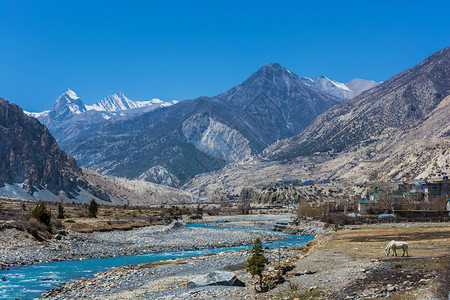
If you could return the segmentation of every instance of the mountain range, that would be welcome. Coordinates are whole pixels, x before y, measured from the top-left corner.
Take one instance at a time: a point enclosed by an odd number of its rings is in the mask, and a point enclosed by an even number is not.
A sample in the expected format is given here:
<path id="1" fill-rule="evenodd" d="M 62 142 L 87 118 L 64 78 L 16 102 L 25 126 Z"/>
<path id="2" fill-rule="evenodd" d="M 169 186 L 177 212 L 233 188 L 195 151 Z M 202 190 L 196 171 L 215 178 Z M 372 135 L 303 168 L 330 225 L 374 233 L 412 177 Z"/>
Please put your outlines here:
<path id="1" fill-rule="evenodd" d="M 38 113 L 24 112 L 29 115 L 35 117 L 42 123 L 47 126 L 51 133 L 62 147 L 75 138 L 91 134 L 91 129 L 106 123 L 111 123 L 117 120 L 121 120 L 131 118 L 135 116 L 158 108 L 171 106 L 179 101 L 165 102 L 158 99 L 153 99 L 149 101 L 132 101 L 120 92 L 105 98 L 92 105 L 85 105 L 81 99 L 74 91 L 67 89 L 56 101 L 52 109 Z"/>
<path id="2" fill-rule="evenodd" d="M 315 119 L 305 130 L 291 138 L 281 140 L 266 148 L 261 154 L 230 165 L 219 172 L 197 176 L 184 187 L 191 191 L 212 193 L 219 190 L 232 190 L 236 193 L 236 187 L 240 186 L 260 184 L 263 177 L 266 182 L 290 179 L 316 180 L 329 179 L 347 180 L 351 183 L 358 184 L 370 181 L 420 180 L 438 178 L 450 172 L 449 146 L 450 126 L 448 121 L 450 108 L 450 48 L 446 48 L 432 55 L 413 68 L 404 71 L 395 76 L 347 101 L 333 107 Z"/>
<path id="3" fill-rule="evenodd" d="M 104 175 L 86 175 L 78 165 L 106 174 L 179 186 L 200 196 L 209 195 L 219 192 L 237 195 L 242 187 L 286 179 L 343 180 L 356 184 L 377 180 L 418 180 L 442 176 L 450 172 L 450 127 L 448 120 L 450 105 L 450 48 L 446 48 L 432 55 L 413 68 L 404 71 L 381 83 L 356 79 L 342 85 L 323 76 L 313 79 L 298 76 L 279 64 L 273 63 L 262 67 L 241 84 L 214 97 L 201 97 L 174 104 L 159 101 L 135 102 L 118 93 L 90 106 L 85 105 L 73 91 L 68 90 L 59 97 L 51 111 L 34 114 L 58 138 L 58 142 L 77 162 L 60 149 L 47 129 L 33 118 L 26 116 L 19 107 L 0 99 L 1 154 L 0 194 L 21 196 L 24 192 L 38 199 L 50 193 L 71 198 L 88 195 L 107 201 L 116 198 L 99 186 L 111 181 L 111 186 L 122 185 L 124 193 L 137 184 L 143 190 L 142 181 L 120 181 Z M 175 190 L 166 192 L 173 196 Z"/>
<path id="4" fill-rule="evenodd" d="M 261 152 L 264 148 L 280 139 L 292 137 L 302 131 L 319 115 L 333 106 L 347 100 L 345 97 L 337 97 L 329 92 L 339 90 L 356 93 L 345 86 L 323 77 L 313 80 L 300 77 L 279 64 L 271 63 L 261 68 L 241 84 L 215 97 L 200 97 L 196 99 L 183 101 L 175 105 L 161 105 L 155 109 L 145 111 L 134 109 L 122 94 L 110 98 L 121 99 L 122 106 L 114 105 L 114 116 L 99 121 L 99 111 L 84 110 L 61 122 L 51 118 L 51 114 L 39 118 L 53 132 L 61 146 L 82 166 L 106 174 L 129 178 L 143 179 L 149 181 L 179 187 L 197 174 L 217 170 L 230 163 Z M 104 101 L 94 107 L 110 108 Z M 351 96 L 343 92 L 334 94 Z M 115 110 L 118 106 L 123 110 Z M 64 94 L 60 99 L 65 100 Z"/>

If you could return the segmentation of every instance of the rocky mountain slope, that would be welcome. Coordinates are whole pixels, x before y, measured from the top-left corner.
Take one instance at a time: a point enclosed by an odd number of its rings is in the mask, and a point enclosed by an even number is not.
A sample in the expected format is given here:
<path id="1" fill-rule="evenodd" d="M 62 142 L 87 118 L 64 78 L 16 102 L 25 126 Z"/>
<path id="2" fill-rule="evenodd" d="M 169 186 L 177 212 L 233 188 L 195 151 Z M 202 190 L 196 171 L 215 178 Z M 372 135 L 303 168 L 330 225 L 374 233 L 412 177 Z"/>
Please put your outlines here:
<path id="1" fill-rule="evenodd" d="M 165 185 L 161 185 L 142 180 L 129 180 L 127 179 L 104 175 L 88 169 L 83 169 L 83 173 L 89 181 L 96 185 L 100 186 L 110 195 L 112 199 L 118 199 L 123 203 L 128 205 L 137 206 L 160 205 L 164 203 L 168 204 L 191 203 L 196 203 L 198 198 L 189 192 L 185 191 Z"/>
<path id="2" fill-rule="evenodd" d="M 424 123 L 427 118 L 450 93 L 450 47 L 434 54 L 418 65 L 395 76 L 355 98 L 331 109 L 321 116 L 303 132 L 289 140 L 281 141 L 264 151 L 264 158 L 279 160 L 309 155 L 315 152 L 340 152 L 348 150 L 355 150 L 361 147 L 366 147 L 372 144 L 380 144 L 388 140 L 392 140 L 395 136 L 408 130 L 413 130 Z M 423 135 L 416 138 L 422 139 Z M 445 132 L 440 134 L 447 136 Z"/>
<path id="3" fill-rule="evenodd" d="M 104 202 L 110 202 L 109 196 L 101 189 L 91 185 L 83 176 L 81 170 L 77 165 L 74 159 L 70 157 L 63 151 L 59 149 L 56 141 L 45 127 L 35 119 L 24 114 L 21 108 L 0 98 L 0 195 L 14 197 L 21 197 L 52 200 L 60 200 L 57 195 L 64 199 L 70 199 L 83 201 L 94 197 Z"/>
<path id="4" fill-rule="evenodd" d="M 320 116 L 305 130 L 297 136 L 277 142 L 264 150 L 260 156 L 254 156 L 246 160 L 234 163 L 215 173 L 203 174 L 198 176 L 185 185 L 186 189 L 202 195 L 220 192 L 237 194 L 242 186 L 255 185 L 289 179 L 298 179 L 302 180 L 339 179 L 353 183 L 362 183 L 371 180 L 412 180 L 439 177 L 450 173 L 450 139 L 449 108 L 450 102 L 450 48 L 446 48 L 432 55 L 416 66 L 401 73 L 346 102 L 335 106 Z"/>
<path id="5" fill-rule="evenodd" d="M 278 64 L 265 65 L 241 84 L 215 97 L 203 97 L 181 102 L 175 105 L 129 118 L 95 125 L 83 130 L 89 134 L 78 133 L 74 138 L 61 145 L 84 167 L 91 168 L 102 173 L 129 178 L 141 178 L 175 186 L 188 180 L 197 174 L 219 169 L 229 163 L 260 152 L 266 147 L 278 140 L 294 136 L 303 130 L 321 113 L 344 100 L 323 92 L 312 86 L 303 83 L 300 77 Z M 155 169 L 166 171 L 156 173 L 164 175 L 160 178 L 154 174 Z"/>

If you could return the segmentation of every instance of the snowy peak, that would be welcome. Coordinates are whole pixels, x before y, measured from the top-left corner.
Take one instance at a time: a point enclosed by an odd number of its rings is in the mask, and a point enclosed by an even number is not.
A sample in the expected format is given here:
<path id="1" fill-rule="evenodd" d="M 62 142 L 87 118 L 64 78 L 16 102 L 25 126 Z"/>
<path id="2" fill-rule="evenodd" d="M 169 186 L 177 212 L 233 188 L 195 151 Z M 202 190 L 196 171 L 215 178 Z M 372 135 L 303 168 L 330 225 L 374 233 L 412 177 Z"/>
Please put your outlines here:
<path id="1" fill-rule="evenodd" d="M 327 93 L 346 100 L 350 99 L 354 97 L 360 93 L 373 87 L 381 83 L 375 81 L 360 79 L 356 78 L 351 81 L 344 84 L 330 79 L 325 76 L 320 76 L 313 79 L 305 77 L 300 78 L 303 83 L 307 85 L 312 86 L 318 89 L 323 92 Z"/>
<path id="2" fill-rule="evenodd" d="M 46 118 L 56 121 L 62 121 L 67 120 L 74 116 L 84 112 L 93 110 L 103 112 L 115 113 L 116 112 L 148 107 L 152 106 L 152 108 L 171 106 L 178 103 L 178 101 L 174 100 L 170 102 L 165 102 L 157 98 L 154 98 L 149 101 L 133 101 L 126 97 L 123 93 L 119 92 L 105 98 L 92 105 L 85 105 L 81 99 L 77 95 L 74 91 L 67 89 L 57 100 L 52 109 L 37 113 L 24 111 L 28 115 L 39 119 Z"/>
<path id="3" fill-rule="evenodd" d="M 359 93 L 350 89 L 342 83 L 337 82 L 330 79 L 324 76 L 321 76 L 316 78 L 312 79 L 306 77 L 302 77 L 301 80 L 303 83 L 316 88 L 323 92 L 330 94 L 339 98 L 347 100 L 352 98 Z"/>
<path id="4" fill-rule="evenodd" d="M 164 107 L 170 106 L 178 102 L 175 100 L 171 102 L 165 102 L 157 98 L 155 98 L 149 101 L 133 101 L 128 98 L 120 92 L 118 92 L 111 96 L 107 97 L 91 106 L 87 106 L 87 110 L 93 110 L 109 112 L 115 112 L 134 109 L 139 108 L 148 107 L 154 105 Z"/>
<path id="5" fill-rule="evenodd" d="M 89 106 L 89 109 L 100 111 L 116 112 L 119 111 L 133 109 L 138 107 L 135 102 L 129 99 L 120 92 L 118 92 L 115 94 L 107 97 L 101 100 L 95 104 L 91 106 Z"/>
<path id="6" fill-rule="evenodd" d="M 86 107 L 80 98 L 76 95 L 77 94 L 68 88 L 57 100 L 50 112 L 49 115 L 51 119 L 59 121 L 65 120 L 71 117 L 76 114 L 79 114 L 86 111 Z"/>
<path id="7" fill-rule="evenodd" d="M 280 89 L 290 91 L 295 84 L 299 81 L 303 84 L 339 98 L 345 100 L 351 99 L 360 93 L 379 84 L 378 82 L 367 80 L 355 79 L 345 84 L 330 79 L 325 76 L 321 76 L 313 79 L 305 77 L 298 77 L 297 75 L 281 65 L 277 63 L 270 63 L 262 67 L 241 85 L 251 85 L 264 86 L 273 85 Z"/>
<path id="8" fill-rule="evenodd" d="M 383 82 L 378 82 L 370 80 L 361 79 L 357 78 L 354 78 L 354 79 L 344 84 L 348 87 L 348 88 L 359 93 L 363 92 L 372 88 Z"/>
<path id="9" fill-rule="evenodd" d="M 79 97 L 77 96 L 75 92 L 69 89 L 67 89 L 63 94 L 63 95 L 67 95 L 69 98 L 74 99 L 79 99 Z"/>
<path id="10" fill-rule="evenodd" d="M 34 113 L 36 112 L 29 112 L 24 110 L 24 113 L 28 115 L 29 116 L 33 117 L 37 119 L 37 118 L 44 117 L 48 116 L 48 115 L 50 112 L 50 110 L 46 110 L 42 112 Z"/>

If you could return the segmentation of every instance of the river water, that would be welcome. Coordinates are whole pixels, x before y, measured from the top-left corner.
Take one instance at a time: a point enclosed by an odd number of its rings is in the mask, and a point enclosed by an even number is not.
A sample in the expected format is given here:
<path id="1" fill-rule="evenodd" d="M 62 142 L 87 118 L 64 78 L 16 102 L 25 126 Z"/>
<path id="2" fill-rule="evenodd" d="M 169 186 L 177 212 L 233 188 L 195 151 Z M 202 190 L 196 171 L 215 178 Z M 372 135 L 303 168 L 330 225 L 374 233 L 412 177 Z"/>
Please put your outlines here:
<path id="1" fill-rule="evenodd" d="M 38 297 L 44 292 L 63 282 L 73 281 L 89 277 L 94 274 L 101 271 L 106 271 L 114 267 L 126 266 L 132 264 L 139 264 L 188 257 L 198 256 L 209 253 L 231 252 L 251 248 L 252 245 L 239 246 L 175 252 L 154 253 L 139 255 L 84 260 L 55 262 L 23 266 L 10 267 L 10 269 L 0 271 L 0 278 L 5 277 L 6 281 L 0 281 L 0 299 L 32 299 Z M 273 250 L 279 246 L 283 248 L 286 247 L 303 246 L 315 237 L 305 236 L 289 235 L 284 233 L 264 230 L 213 226 L 209 226 L 206 224 L 194 224 L 190 227 L 205 227 L 217 229 L 226 229 L 261 232 L 269 232 L 279 234 L 281 239 L 280 242 L 264 243 L 263 246 Z"/>

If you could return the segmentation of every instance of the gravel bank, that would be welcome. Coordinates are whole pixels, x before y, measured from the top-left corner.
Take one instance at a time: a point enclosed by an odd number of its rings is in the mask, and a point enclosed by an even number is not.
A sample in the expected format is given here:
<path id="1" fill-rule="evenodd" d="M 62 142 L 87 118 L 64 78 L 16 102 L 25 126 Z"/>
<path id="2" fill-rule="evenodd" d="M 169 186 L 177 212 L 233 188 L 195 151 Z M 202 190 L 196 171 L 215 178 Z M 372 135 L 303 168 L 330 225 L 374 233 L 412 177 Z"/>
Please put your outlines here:
<path id="1" fill-rule="evenodd" d="M 244 299 L 249 297 L 253 294 L 252 277 L 244 270 L 244 263 L 249 257 L 249 251 L 239 251 L 237 252 L 225 253 L 173 260 L 162 264 L 147 264 L 114 269 L 110 271 L 99 273 L 86 280 L 81 280 L 70 283 L 61 284 L 45 295 L 52 299 L 80 299 L 84 298 L 103 299 L 203 299 L 212 297 L 222 299 Z M 197 288 L 186 288 L 187 282 L 195 277 L 216 270 L 222 270 L 233 271 L 238 277 L 246 283 L 246 287 L 213 286 Z M 301 253 L 297 250 L 289 251 L 281 250 L 281 260 L 297 256 Z M 278 258 L 278 251 L 266 251 L 266 255 L 272 262 L 276 262 Z"/>
<path id="2" fill-rule="evenodd" d="M 69 233 L 45 243 L 37 243 L 27 234 L 14 229 L 5 230 L 0 232 L 2 247 L 0 251 L 0 262 L 3 267 L 15 265 L 22 265 L 54 261 L 75 260 L 93 258 L 100 258 L 151 253 L 204 249 L 251 244 L 255 238 L 259 237 L 266 242 L 279 239 L 279 235 L 268 233 L 260 233 L 217 229 L 195 228 L 172 228 L 168 226 L 153 226 L 127 231 L 121 231 L 90 233 Z"/>

